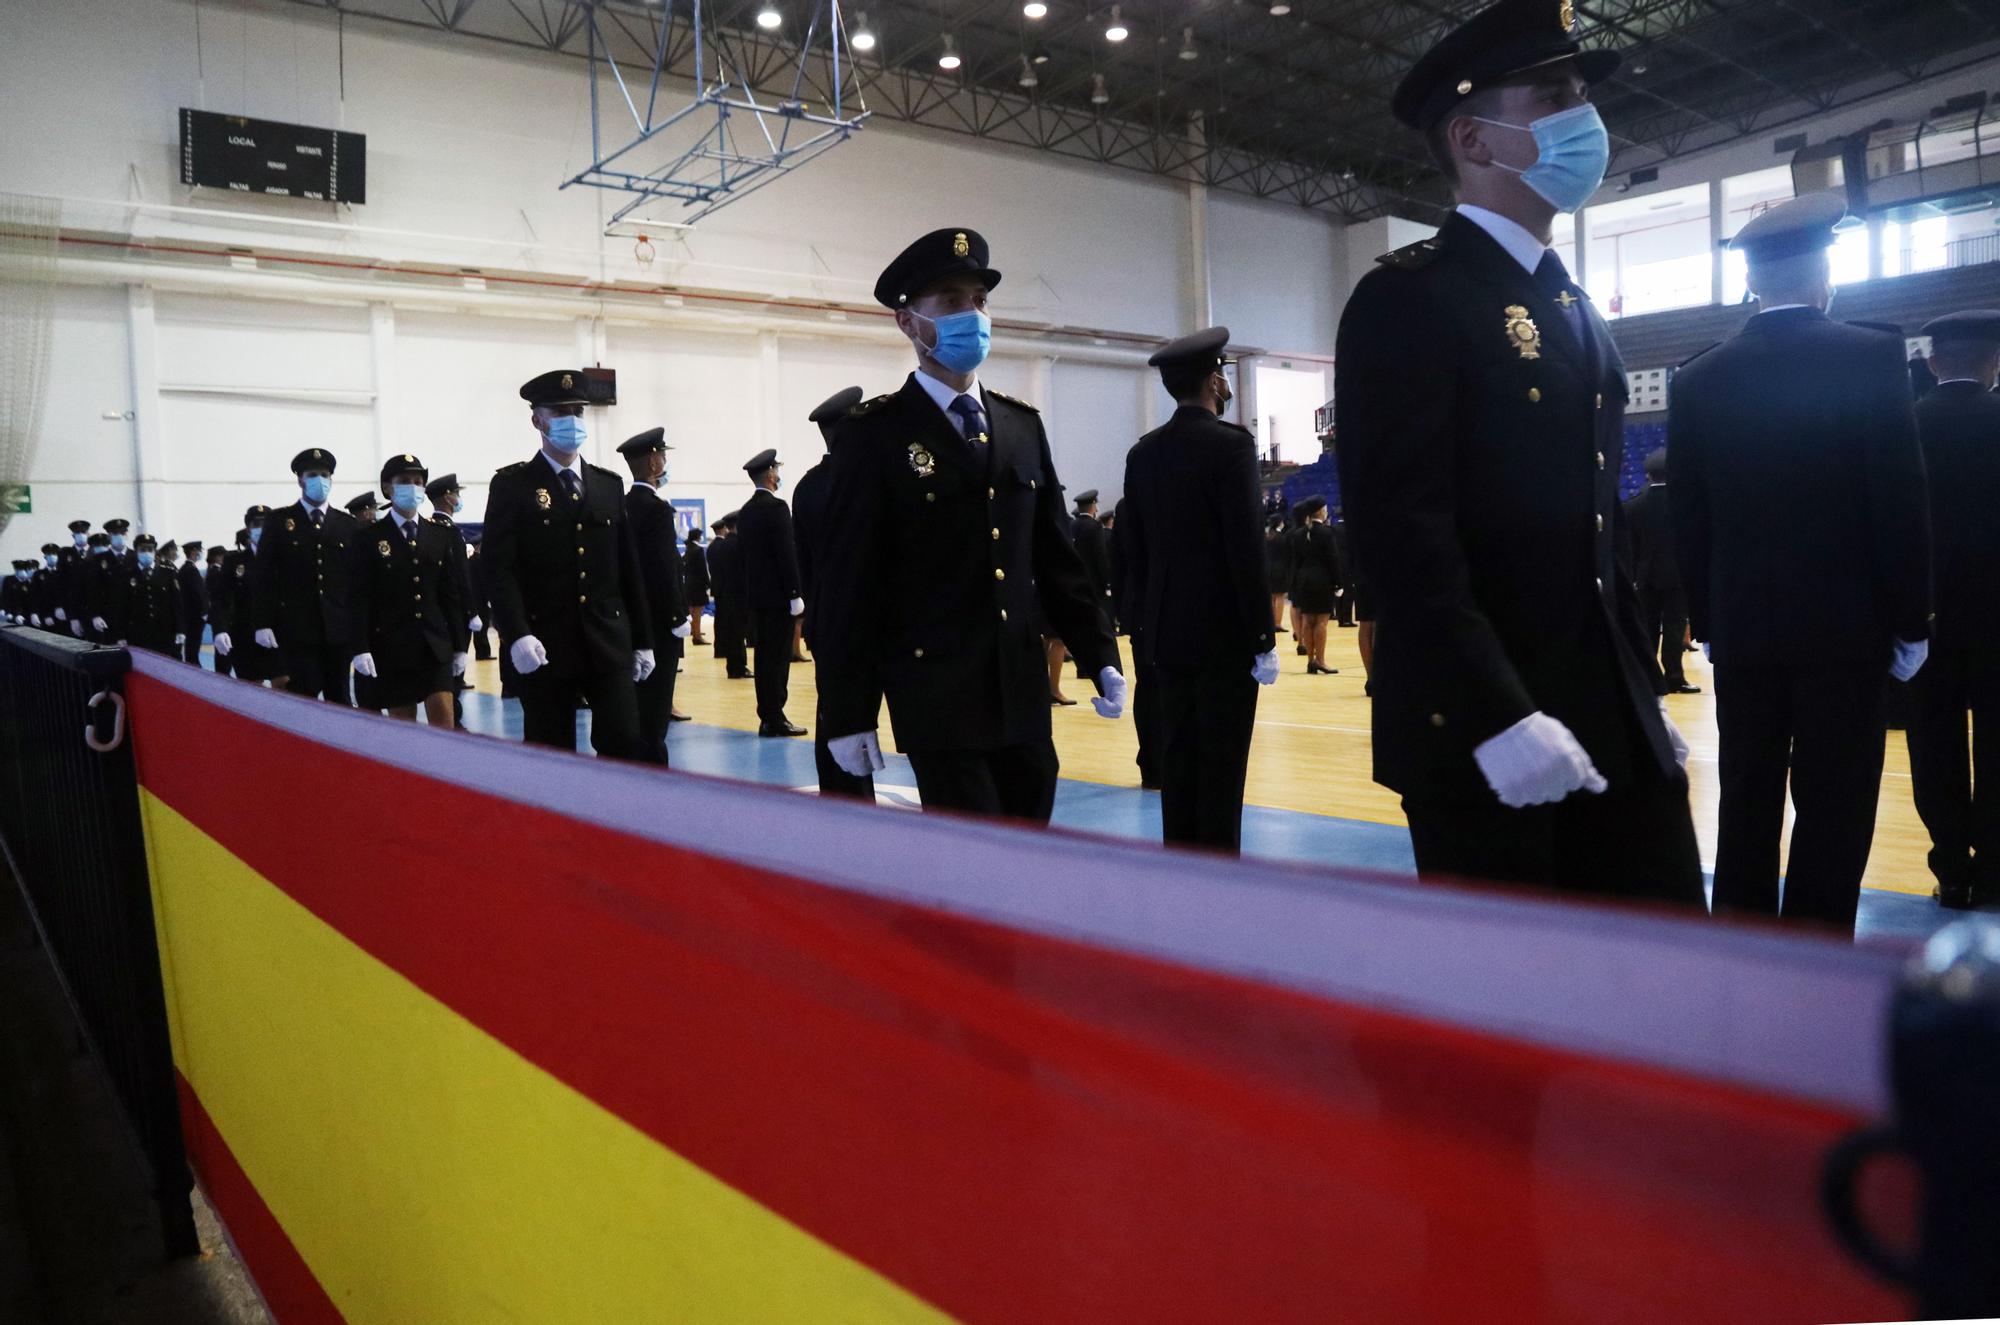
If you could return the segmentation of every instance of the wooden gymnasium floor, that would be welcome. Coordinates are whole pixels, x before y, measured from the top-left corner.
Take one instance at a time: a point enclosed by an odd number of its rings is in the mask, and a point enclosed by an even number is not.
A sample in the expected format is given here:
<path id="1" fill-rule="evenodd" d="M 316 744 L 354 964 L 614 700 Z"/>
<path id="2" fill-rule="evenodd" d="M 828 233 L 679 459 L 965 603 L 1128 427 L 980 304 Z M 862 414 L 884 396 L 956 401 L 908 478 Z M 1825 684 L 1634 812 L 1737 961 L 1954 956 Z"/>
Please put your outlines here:
<path id="1" fill-rule="evenodd" d="M 1397 797 L 1370 781 L 1369 711 L 1353 628 L 1332 630 L 1328 658 L 1340 675 L 1308 677 L 1288 635 L 1280 637 L 1281 678 L 1261 694 L 1247 789 L 1246 849 L 1250 854 L 1404 871 L 1410 869 L 1408 842 Z M 675 725 L 669 742 L 677 768 L 803 788 L 814 784 L 810 741 L 756 739 L 753 682 L 728 680 L 711 647 L 690 648 L 678 683 L 677 706 L 695 721 Z M 1157 795 L 1138 792 L 1133 724 L 1097 718 L 1087 703 L 1091 686 L 1065 673 L 1064 689 L 1079 705 L 1054 711 L 1055 737 L 1063 771 L 1055 821 L 1065 826 L 1158 840 Z M 1946 918 L 1930 900 L 1931 882 L 1924 860 L 1929 841 L 1912 805 L 1907 751 L 1902 733 L 1890 732 L 1864 907 L 1863 932 L 1910 936 L 1929 932 Z M 1704 694 L 1669 697 L 1669 708 L 1693 749 L 1690 765 L 1694 813 L 1705 866 L 1713 867 L 1717 799 L 1716 742 L 1712 680 L 1706 663 L 1698 653 L 1688 655 L 1688 677 Z M 520 737 L 518 706 L 498 702 L 498 664 L 474 662 L 471 678 L 481 695 L 468 697 L 467 726 L 490 735 Z M 811 727 L 814 708 L 813 667 L 792 666 L 788 712 L 795 722 Z M 884 800 L 908 804 L 915 800 L 906 763 L 892 756 L 890 770 L 877 781 Z"/>

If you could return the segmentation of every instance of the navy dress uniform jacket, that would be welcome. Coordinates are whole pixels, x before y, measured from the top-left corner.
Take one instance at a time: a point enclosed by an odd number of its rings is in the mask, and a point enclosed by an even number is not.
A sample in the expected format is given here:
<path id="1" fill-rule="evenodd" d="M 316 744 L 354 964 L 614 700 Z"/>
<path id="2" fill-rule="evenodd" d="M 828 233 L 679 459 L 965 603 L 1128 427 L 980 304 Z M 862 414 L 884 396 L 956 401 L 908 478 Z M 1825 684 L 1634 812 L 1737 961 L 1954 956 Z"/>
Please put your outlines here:
<path id="1" fill-rule="evenodd" d="M 1113 614 L 1115 607 L 1112 592 L 1112 572 L 1110 558 L 1110 536 L 1097 518 L 1083 514 L 1075 514 L 1072 519 L 1072 540 L 1084 565 L 1087 580 L 1097 593 L 1107 614 Z"/>
<path id="2" fill-rule="evenodd" d="M 179 566 L 176 574 L 181 600 L 181 616 L 188 635 L 199 635 L 208 612 L 208 594 L 206 580 L 201 571 L 190 561 Z"/>
<path id="3" fill-rule="evenodd" d="M 156 563 L 150 570 L 132 566 L 125 571 L 126 585 L 123 608 L 123 631 L 116 636 L 136 646 L 179 657 L 174 638 L 185 631 L 180 589 L 175 572 Z"/>
<path id="4" fill-rule="evenodd" d="M 1916 415 L 1930 487 L 1935 587 L 1934 642 L 1943 649 L 2000 650 L 2000 519 L 1993 502 L 2000 493 L 2000 398 L 1967 381 L 1939 385 L 1916 404 Z"/>
<path id="5" fill-rule="evenodd" d="M 1197 407 L 1182 406 L 1163 427 L 1142 437 L 1128 454 L 1116 529 L 1123 546 L 1124 573 L 1131 582 L 1135 614 L 1126 618 L 1145 663 L 1176 668 L 1240 666 L 1246 676 L 1256 656 L 1274 647 L 1274 625 L 1267 591 L 1255 447 L 1249 432 Z"/>
<path id="6" fill-rule="evenodd" d="M 840 514 L 816 541 L 816 574 L 822 604 L 815 621 L 823 725 L 833 738 L 875 729 L 880 696 L 886 696 L 899 749 L 972 752 L 1049 742 L 1051 732 L 1046 657 L 1036 623 L 1044 616 L 1089 678 L 1119 661 L 1106 613 L 1067 534 L 1057 476 L 1039 415 L 1031 406 L 989 390 L 984 395 L 990 434 L 984 462 L 912 376 L 898 393 L 859 405 L 835 426 L 827 505 Z"/>
<path id="7" fill-rule="evenodd" d="M 1566 724 L 1614 786 L 1649 764 L 1656 778 L 1680 776 L 1657 706 L 1658 671 L 1640 623 L 1635 590 L 1615 548 L 1622 511 L 1617 487 L 1627 389 L 1623 364 L 1600 316 L 1583 300 L 1581 344 L 1555 299 L 1478 225 L 1455 213 L 1434 238 L 1389 254 L 1360 282 L 1343 316 L 1337 339 L 1336 428 L 1343 501 L 1357 562 L 1367 568 L 1379 631 L 1373 672 L 1375 780 L 1410 797 L 1493 804 L 1472 752 L 1478 745 L 1539 709 Z"/>
<path id="8" fill-rule="evenodd" d="M 359 529 L 359 523 L 342 509 L 325 506 L 322 525 L 315 527 L 302 501 L 272 512 L 266 517 L 250 572 L 249 628 L 274 630 L 281 652 L 342 647 L 354 637 L 348 549 Z"/>
<path id="9" fill-rule="evenodd" d="M 745 607 L 752 612 L 787 612 L 791 599 L 804 597 L 791 510 L 770 491 L 759 488 L 739 511 L 737 533 Z"/>
<path id="10" fill-rule="evenodd" d="M 629 671 L 635 650 L 654 646 L 642 575 L 623 502 L 624 483 L 613 471 L 582 462 L 580 497 L 571 500 L 556 470 L 539 454 L 496 471 L 489 489 L 482 559 L 490 559 L 489 574 L 503 647 L 528 634 L 540 638 L 550 659 L 545 670 L 560 678 Z"/>
<path id="11" fill-rule="evenodd" d="M 800 477 L 795 487 L 791 504 L 801 595 L 805 599 L 806 609 L 803 624 L 806 640 L 810 643 L 814 634 L 817 592 L 816 587 L 815 544 L 822 536 L 827 515 L 826 498 L 832 461 L 829 453 Z"/>
<path id="12" fill-rule="evenodd" d="M 464 649 L 465 601 L 460 573 L 454 561 L 454 532 L 427 520 L 417 520 L 415 544 L 403 534 L 394 516 L 385 516 L 363 529 L 350 546 L 351 578 L 354 586 L 352 651 L 372 653 L 379 677 L 428 674 Z"/>
<path id="13" fill-rule="evenodd" d="M 656 660 L 662 668 L 683 656 L 683 641 L 671 632 L 689 618 L 683 583 L 683 569 L 678 545 L 675 509 L 669 500 L 646 485 L 635 483 L 627 491 L 624 499 L 651 625 L 655 635 Z"/>
<path id="14" fill-rule="evenodd" d="M 1831 320 L 1815 309 L 1797 308 L 1756 315 L 1737 336 L 1693 359 L 1676 373 L 1669 400 L 1668 453 L 1677 557 L 1695 637 L 1710 643 L 1717 666 L 1889 666 L 1892 638 L 1925 639 L 1930 615 L 1928 498 L 1902 342 L 1897 337 Z"/>

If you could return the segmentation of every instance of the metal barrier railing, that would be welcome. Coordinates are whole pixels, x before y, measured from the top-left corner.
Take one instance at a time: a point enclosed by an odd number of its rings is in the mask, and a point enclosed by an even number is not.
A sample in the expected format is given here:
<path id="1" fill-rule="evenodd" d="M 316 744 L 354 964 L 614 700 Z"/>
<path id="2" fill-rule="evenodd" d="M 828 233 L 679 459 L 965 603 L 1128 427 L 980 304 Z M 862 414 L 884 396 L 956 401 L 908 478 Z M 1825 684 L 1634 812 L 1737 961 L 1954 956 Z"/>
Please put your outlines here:
<path id="1" fill-rule="evenodd" d="M 125 649 L 99 647 L 26 627 L 0 627 L 0 842 L 90 1046 L 112 1084 L 135 1142 L 148 1166 L 169 1255 L 193 1255 L 199 1248 L 190 1203 L 191 1179 L 183 1146 L 134 764 L 124 722 L 124 680 L 131 663 Z"/>

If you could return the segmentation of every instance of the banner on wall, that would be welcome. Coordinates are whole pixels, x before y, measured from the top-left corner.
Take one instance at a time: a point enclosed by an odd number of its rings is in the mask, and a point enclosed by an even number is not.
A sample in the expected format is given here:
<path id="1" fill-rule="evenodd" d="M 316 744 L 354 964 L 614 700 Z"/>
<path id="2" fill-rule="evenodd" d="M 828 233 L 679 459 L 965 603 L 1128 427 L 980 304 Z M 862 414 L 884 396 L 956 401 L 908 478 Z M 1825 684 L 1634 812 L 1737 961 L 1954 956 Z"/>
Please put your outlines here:
<path id="1" fill-rule="evenodd" d="M 138 651 L 128 693 L 185 1129 L 200 1177 L 280 1321 L 877 1322 L 1771 1321 L 1896 1318 L 1908 1308 L 1840 1255 L 1816 1211 L 1815 1178 L 1826 1146 L 1884 1105 L 1877 1027 L 1896 974 L 1892 958 L 1784 935 L 1216 858 L 864 806 L 436 732 L 255 687 Z"/>

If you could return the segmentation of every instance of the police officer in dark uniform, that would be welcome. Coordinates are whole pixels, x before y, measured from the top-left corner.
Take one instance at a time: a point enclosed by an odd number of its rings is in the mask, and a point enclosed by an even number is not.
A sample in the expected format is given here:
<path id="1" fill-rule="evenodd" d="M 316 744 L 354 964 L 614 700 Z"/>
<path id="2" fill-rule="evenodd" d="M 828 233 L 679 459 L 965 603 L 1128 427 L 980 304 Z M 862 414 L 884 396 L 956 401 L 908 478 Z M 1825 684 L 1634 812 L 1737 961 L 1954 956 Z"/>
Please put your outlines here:
<path id="1" fill-rule="evenodd" d="M 898 745 L 911 761 L 924 807 L 1049 821 L 1058 773 L 1038 619 L 1043 617 L 1102 692 L 1092 703 L 1108 719 L 1122 715 L 1126 688 L 1108 619 L 1064 530 L 1059 484 L 1040 417 L 1033 407 L 980 385 L 975 377 L 991 343 L 986 298 L 1002 277 L 988 265 L 986 241 L 969 229 L 946 229 L 917 239 L 884 270 L 874 292 L 918 353 L 918 367 L 899 392 L 859 405 L 836 425 L 827 505 L 838 514 L 814 549 L 822 606 L 815 617 L 819 675 L 831 754 L 857 777 L 883 768 L 876 728 L 879 699 L 886 697 Z"/>
<path id="2" fill-rule="evenodd" d="M 289 692 L 343 704 L 350 703 L 349 668 L 355 631 L 348 551 L 360 528 L 352 516 L 328 503 L 336 458 L 322 448 L 309 448 L 294 457 L 291 466 L 300 487 L 301 500 L 271 513 L 266 519 L 250 576 L 249 618 L 257 644 L 277 651 L 281 682 Z"/>
<path id="3" fill-rule="evenodd" d="M 728 679 L 751 679 L 753 675 L 746 662 L 746 633 L 741 546 L 738 537 L 738 513 L 733 511 L 722 516 L 712 527 L 716 536 L 710 547 L 708 563 L 715 606 L 715 654 L 724 661 Z"/>
<path id="4" fill-rule="evenodd" d="M 0 617 L 12 624 L 27 624 L 30 612 L 30 597 L 36 562 L 30 559 L 15 559 L 12 563 L 12 574 L 0 583 Z"/>
<path id="5" fill-rule="evenodd" d="M 737 538 L 745 606 L 755 654 L 756 690 L 760 737 L 802 736 L 806 729 L 790 722 L 785 713 L 795 622 L 805 611 L 791 511 L 775 494 L 782 481 L 776 451 L 766 449 L 743 465 L 756 489 L 737 515 Z"/>
<path id="6" fill-rule="evenodd" d="M 1459 203 L 1435 237 L 1386 255 L 1355 289 L 1338 330 L 1335 402 L 1341 489 L 1356 559 L 1370 581 L 1382 631 L 1372 676 L 1375 780 L 1403 794 L 1419 872 L 1704 905 L 1680 741 L 1660 702 L 1630 578 L 1615 556 L 1626 375 L 1606 326 L 1549 245 L 1554 215 L 1577 209 L 1600 185 L 1609 153 L 1606 132 L 1587 93 L 1619 63 L 1615 52 L 1579 48 L 1568 0 L 1503 0 L 1460 25 L 1420 58 L 1394 94 L 1395 116 L 1424 134 Z"/>
<path id="7" fill-rule="evenodd" d="M 624 483 L 615 473 L 581 460 L 584 407 L 616 405 L 615 375 L 608 369 L 560 369 L 541 374 L 519 388 L 541 441 L 539 454 L 496 471 L 489 490 L 484 541 L 502 644 L 515 669 L 527 742 L 576 750 L 576 713 L 583 702 L 590 704 L 592 748 L 601 756 L 641 758 L 636 684 L 655 670 L 651 620 L 624 500 Z"/>
<path id="8" fill-rule="evenodd" d="M 157 540 L 152 534 L 140 534 L 133 542 L 134 562 L 124 575 L 126 586 L 119 609 L 122 619 L 117 638 L 132 645 L 179 659 L 186 635 L 176 573 L 160 561 Z"/>
<path id="9" fill-rule="evenodd" d="M 1936 897 L 1948 910 L 2000 905 L 2000 587 L 2000 408 L 2000 398 L 1991 393 L 2000 376 L 2000 310 L 1974 310 L 1941 316 L 1921 328 L 1933 345 L 1929 365 L 1937 383 L 1915 406 L 1928 479 L 1934 555 L 1935 617 L 1930 655 L 1911 683 L 1913 715 L 1908 732 L 1915 804 L 1931 836 L 1930 866 L 1938 881 Z M 1968 767 L 1967 715 L 1971 716 L 1971 759 Z"/>
<path id="10" fill-rule="evenodd" d="M 1700 688 L 1689 683 L 1684 671 L 1685 639 L 1688 627 L 1686 599 L 1675 556 L 1671 526 L 1667 455 L 1662 447 L 1647 455 L 1643 461 L 1646 485 L 1623 504 L 1642 623 L 1657 652 L 1665 693 L 1700 694 Z"/>
<path id="11" fill-rule="evenodd" d="M 207 548 L 207 572 L 203 582 L 206 595 L 206 616 L 211 638 L 225 627 L 218 624 L 226 619 L 226 607 L 232 584 L 231 577 L 224 572 L 229 551 L 219 543 Z M 211 665 L 218 674 L 230 675 L 233 669 L 230 657 L 218 646 L 211 653 Z"/>
<path id="12" fill-rule="evenodd" d="M 677 675 L 686 637 L 691 633 L 683 586 L 675 509 L 662 490 L 668 475 L 667 452 L 674 449 L 664 441 L 664 428 L 656 427 L 625 440 L 618 449 L 631 471 L 632 483 L 623 500 L 656 642 L 657 668 L 637 686 L 640 746 L 639 760 L 664 766 L 670 763 L 666 734 L 671 724 Z"/>
<path id="13" fill-rule="evenodd" d="M 1884 753 L 1883 672 L 1907 681 L 1928 653 L 1930 544 L 1923 463 L 1901 337 L 1832 321 L 1829 249 L 1846 208 L 1837 194 L 1798 197 L 1749 221 L 1731 243 L 1746 256 L 1750 288 L 1762 307 L 1737 336 L 1690 361 L 1675 376 L 1669 401 L 1668 452 L 1676 546 L 1694 634 L 1709 647 L 1715 673 L 1721 793 L 1713 891 L 1716 908 L 1822 924 L 1852 934 L 1875 821 Z M 1780 906 L 1780 844 L 1788 779 L 1796 813 Z"/>
<path id="14" fill-rule="evenodd" d="M 87 537 L 87 556 L 80 579 L 82 599 L 77 616 L 71 620 L 77 637 L 99 644 L 114 644 L 123 638 L 124 607 L 129 591 L 125 579 L 125 568 L 108 532 L 94 532 Z"/>
<path id="15" fill-rule="evenodd" d="M 357 534 L 349 549 L 354 631 L 350 646 L 361 705 L 413 722 L 420 704 L 430 726 L 455 730 L 452 683 L 467 667 L 462 547 L 455 530 L 420 516 L 428 470 L 415 455 L 391 456 L 380 473 L 381 490 L 390 503 L 390 512 Z"/>
<path id="16" fill-rule="evenodd" d="M 73 545 L 60 551 L 54 593 L 52 619 L 65 628 L 78 637 L 83 636 L 86 619 L 84 612 L 85 569 L 88 556 L 88 535 L 92 527 L 88 520 L 74 520 L 67 525 Z"/>
<path id="17" fill-rule="evenodd" d="M 64 549 L 52 542 L 41 546 L 41 556 L 31 580 L 28 606 L 30 623 L 39 628 L 52 631 L 60 628 L 53 614 L 58 603 L 58 583 Z"/>
<path id="18" fill-rule="evenodd" d="M 1274 683 L 1279 669 L 1264 577 L 1256 449 L 1248 431 L 1219 417 L 1233 396 L 1225 375 L 1228 328 L 1214 327 L 1173 342 L 1149 359 L 1178 408 L 1164 426 L 1144 436 L 1127 455 L 1118 525 L 1127 531 L 1127 574 L 1135 583 L 1134 647 L 1152 667 L 1159 684 L 1163 835 L 1165 842 L 1239 852 L 1243 797 L 1259 685 Z M 1092 523 L 1080 496 L 1078 524 Z"/>
<path id="19" fill-rule="evenodd" d="M 226 658 L 235 676 L 254 682 L 281 681 L 283 664 L 277 649 L 259 642 L 252 612 L 252 592 L 257 551 L 264 534 L 264 527 L 272 508 L 258 503 L 245 510 L 241 546 L 225 558 L 221 586 L 211 585 L 211 601 L 212 621 L 218 658 Z"/>
<path id="20" fill-rule="evenodd" d="M 711 600 L 709 570 L 705 544 L 708 537 L 708 532 L 696 525 L 688 529 L 683 557 L 683 586 L 689 610 L 692 630 L 690 643 L 698 647 L 709 642 L 704 636 L 703 623 L 706 609 Z"/>
<path id="21" fill-rule="evenodd" d="M 208 597 L 205 577 L 204 544 L 198 540 L 186 540 L 182 545 L 186 558 L 176 573 L 181 605 L 181 618 L 185 636 L 182 648 L 182 661 L 199 665 L 203 629 L 208 613 Z"/>
<path id="22" fill-rule="evenodd" d="M 358 526 L 363 528 L 373 525 L 379 517 L 378 496 L 373 492 L 365 492 L 350 499 L 346 504 L 345 508 L 350 516 L 354 518 Z"/>
<path id="23" fill-rule="evenodd" d="M 1072 541 L 1085 567 L 1087 579 L 1096 591 L 1108 617 L 1115 617 L 1116 605 L 1112 593 L 1109 533 L 1098 520 L 1098 490 L 1089 488 L 1074 498 L 1074 512 L 1071 528 Z"/>
<path id="24" fill-rule="evenodd" d="M 832 456 L 830 452 L 811 468 L 796 484 L 792 505 L 802 589 L 805 600 L 804 638 L 815 651 L 815 609 L 819 598 L 816 576 L 816 548 L 830 520 L 838 516 L 827 508 L 826 498 Z M 819 790 L 822 795 L 839 795 L 874 803 L 873 775 L 855 776 L 835 763 L 828 748 L 822 700 L 814 720 L 814 751 Z M 859 386 L 850 386 L 821 402 L 808 417 L 818 428 L 830 449 L 835 425 L 860 403 L 864 393 Z"/>
<path id="25" fill-rule="evenodd" d="M 448 473 L 426 482 L 421 490 L 433 506 L 429 521 L 448 533 L 452 547 L 451 563 L 458 585 L 463 640 L 454 651 L 467 652 L 474 637 L 483 637 L 485 624 L 476 603 L 471 576 L 469 550 L 454 518 L 461 505 L 460 487 L 455 473 Z M 451 683 L 452 724 L 456 728 L 464 727 L 462 694 L 471 687 L 465 677 L 465 670 L 462 666 L 453 675 Z"/>

